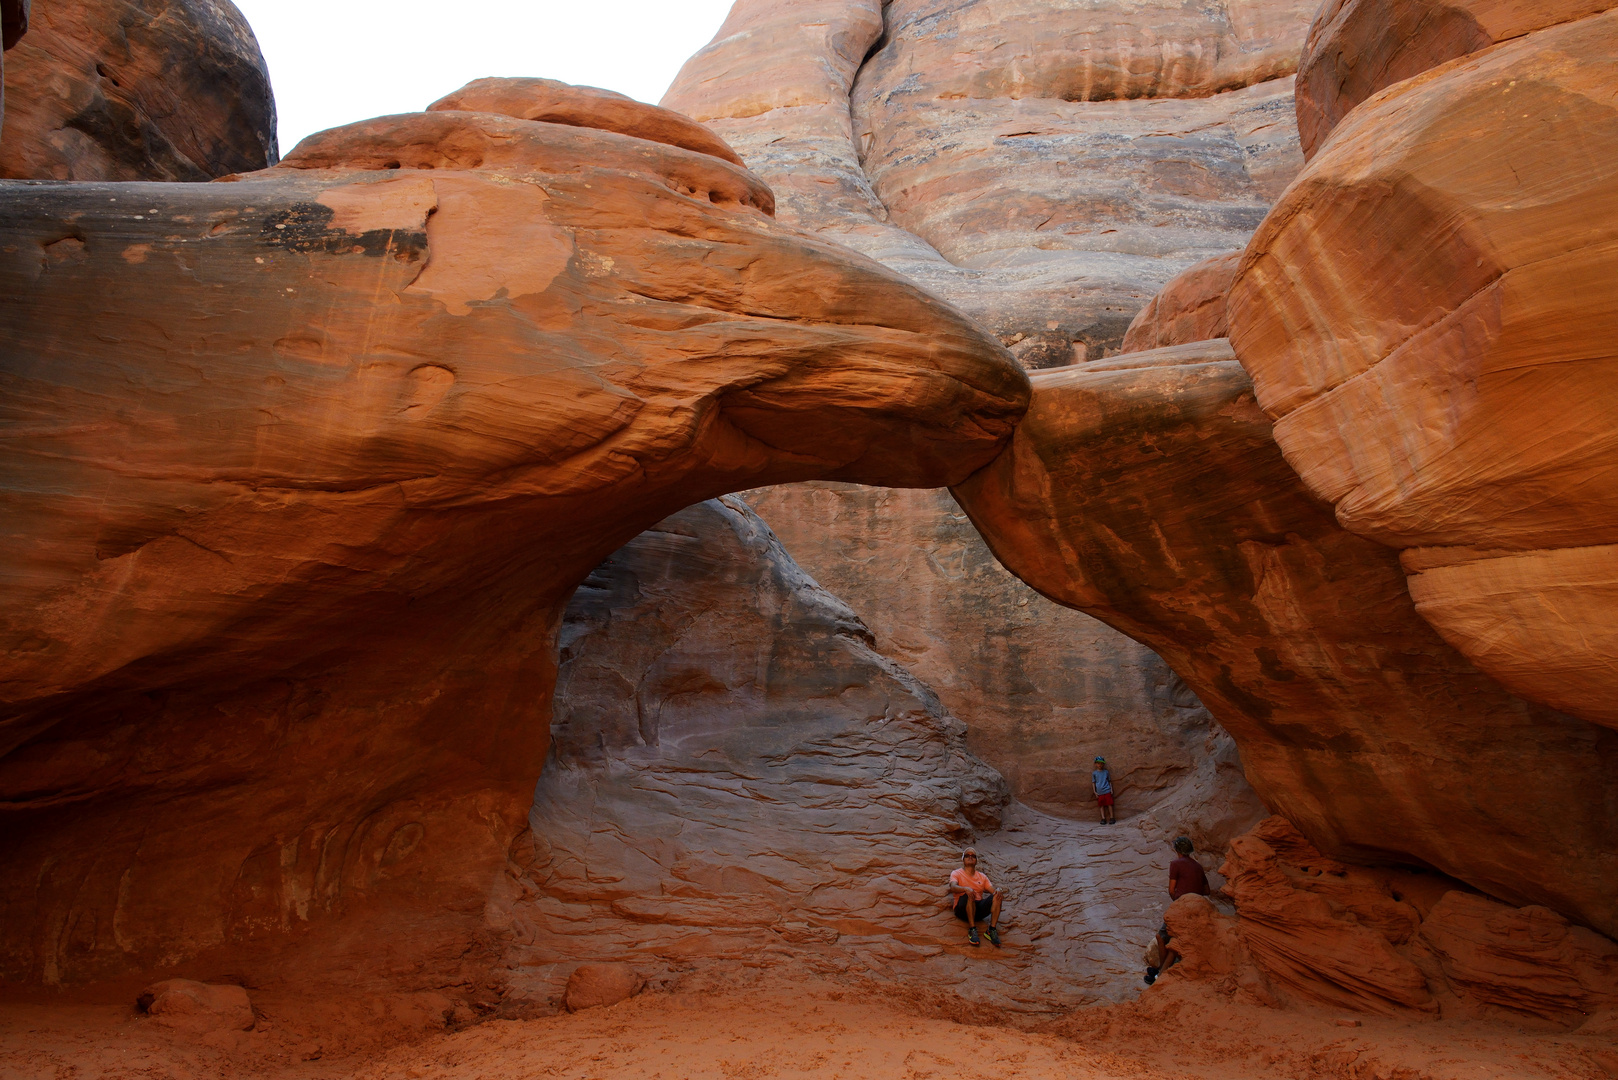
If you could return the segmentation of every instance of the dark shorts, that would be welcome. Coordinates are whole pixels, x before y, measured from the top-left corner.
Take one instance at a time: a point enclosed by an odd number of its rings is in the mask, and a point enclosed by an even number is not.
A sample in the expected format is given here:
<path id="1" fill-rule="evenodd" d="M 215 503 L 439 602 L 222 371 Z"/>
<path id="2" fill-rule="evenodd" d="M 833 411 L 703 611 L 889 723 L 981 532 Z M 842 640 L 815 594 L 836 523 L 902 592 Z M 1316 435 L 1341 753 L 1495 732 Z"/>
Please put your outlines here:
<path id="1" fill-rule="evenodd" d="M 1098 806 L 1103 807 L 1112 807 L 1114 804 L 1114 797 L 1112 793 L 1106 793 L 1097 795 Z"/>
<path id="2" fill-rule="evenodd" d="M 980 921 L 986 920 L 991 916 L 994 896 L 990 894 L 975 902 L 975 920 Z M 969 922 L 967 914 L 967 905 L 970 900 L 969 894 L 962 893 L 958 896 L 954 906 L 954 916 L 964 922 Z"/>

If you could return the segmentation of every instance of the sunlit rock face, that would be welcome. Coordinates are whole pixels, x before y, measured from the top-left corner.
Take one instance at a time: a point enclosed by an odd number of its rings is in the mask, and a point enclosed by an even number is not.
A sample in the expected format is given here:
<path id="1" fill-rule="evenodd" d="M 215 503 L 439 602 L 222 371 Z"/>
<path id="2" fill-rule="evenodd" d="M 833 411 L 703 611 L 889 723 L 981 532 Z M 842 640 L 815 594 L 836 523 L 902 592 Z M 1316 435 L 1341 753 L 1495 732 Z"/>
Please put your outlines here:
<path id="1" fill-rule="evenodd" d="M 4 72 L 5 124 L 0 136 L 0 177 L 90 181 L 202 181 L 273 165 L 277 159 L 276 112 L 267 69 L 251 27 L 230 0 L 32 0 L 27 33 L 13 49 L 8 35 Z"/>
<path id="2" fill-rule="evenodd" d="M 303 950 L 275 970 L 361 981 L 411 969 L 470 980 L 487 956 L 482 913 L 545 758 L 557 622 L 573 587 L 616 547 L 680 506 L 729 490 L 817 477 L 928 486 L 958 481 L 993 456 L 1026 405 L 1027 379 L 997 343 L 893 272 L 773 221 L 767 185 L 721 157 L 593 128 L 446 109 L 370 121 L 306 139 L 279 167 L 222 184 L 7 184 L 0 269 L 9 431 L 0 476 L 10 527 L 1 541 L 0 718 L 0 964 L 10 977 L 65 981 L 207 953 L 242 965 L 293 939 Z"/>
<path id="3" fill-rule="evenodd" d="M 1034 402 L 1005 454 L 953 491 L 1004 565 L 1047 596 L 1106 621 L 1162 654 L 1240 745 L 1243 766 L 1260 797 L 1330 855 L 1364 863 L 1427 865 L 1513 904 L 1541 904 L 1609 934 L 1618 928 L 1618 909 L 1609 886 L 1618 860 L 1607 839 L 1618 794 L 1618 733 L 1512 695 L 1456 651 L 1421 618 L 1405 586 L 1397 551 L 1346 530 L 1290 469 L 1228 343 L 1224 340 L 1138 353 L 1034 377 Z M 1551 778 L 1582 796 L 1530 806 L 1518 797 L 1524 778 Z"/>
<path id="4" fill-rule="evenodd" d="M 1618 264 L 1618 123 L 1611 96 L 1618 81 L 1618 11 L 1552 25 L 1396 84 L 1360 105 L 1343 120 L 1249 246 L 1229 304 L 1232 340 L 1291 464 L 1349 530 L 1402 550 L 1417 609 L 1450 643 L 1515 692 L 1608 727 L 1618 726 L 1618 430 L 1611 421 L 1618 390 L 1618 313 L 1610 299 Z M 1478 158 L 1475 141 L 1484 130 L 1498 152 Z"/>
<path id="5" fill-rule="evenodd" d="M 580 962 L 625 964 L 657 984 L 714 961 L 859 975 L 930 990 L 944 984 L 970 1001 L 1034 1013 L 1133 996 L 1139 984 L 1138 949 L 1161 916 L 1168 848 L 1126 823 L 1106 830 L 1046 815 L 1009 799 L 1005 781 L 967 748 L 966 727 L 904 666 L 883 653 L 854 611 L 810 578 L 744 503 L 729 497 L 686 509 L 638 536 L 601 564 L 578 589 L 563 620 L 553 742 L 530 817 L 533 836 L 515 851 L 515 869 L 494 903 L 512 943 L 505 957 L 515 1007 L 545 1007 Z M 974 949 L 945 905 L 944 882 L 969 842 L 1004 895 L 1005 949 Z"/>
<path id="6" fill-rule="evenodd" d="M 1306 158 L 1313 158 L 1337 124 L 1357 105 L 1383 89 L 1449 61 L 1538 30 L 1595 15 L 1614 6 L 1609 0 L 1327 0 L 1315 15 L 1298 69 L 1298 120 L 1301 145 Z"/>

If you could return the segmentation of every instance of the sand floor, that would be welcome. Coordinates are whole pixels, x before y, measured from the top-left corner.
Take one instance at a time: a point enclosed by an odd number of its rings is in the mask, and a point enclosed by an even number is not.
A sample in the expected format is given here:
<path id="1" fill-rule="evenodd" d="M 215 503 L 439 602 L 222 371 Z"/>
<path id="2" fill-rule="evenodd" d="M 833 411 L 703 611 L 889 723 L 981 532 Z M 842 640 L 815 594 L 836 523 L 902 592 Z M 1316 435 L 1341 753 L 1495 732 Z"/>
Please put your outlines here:
<path id="1" fill-rule="evenodd" d="M 1418 1023 L 1285 1012 L 1228 1003 L 1190 988 L 1176 994 L 1150 994 L 1141 1002 L 1088 1009 L 1037 1027 L 1018 1026 L 949 995 L 736 970 L 711 972 L 693 988 L 648 993 L 608 1008 L 527 1020 L 490 1020 L 453 1031 L 410 1028 L 408 1010 L 376 999 L 314 1002 L 261 994 L 258 1030 L 200 1035 L 167 1030 L 123 1004 L 0 1002 L 0 1080 L 190 1080 L 262 1077 L 277 1080 L 538 1080 L 798 1080 L 920 1080 L 949 1077 L 1087 1080 L 1256 1080 L 1333 1077 L 1367 1080 L 1603 1080 L 1618 1076 L 1618 1038 L 1527 1031 L 1500 1023 Z"/>

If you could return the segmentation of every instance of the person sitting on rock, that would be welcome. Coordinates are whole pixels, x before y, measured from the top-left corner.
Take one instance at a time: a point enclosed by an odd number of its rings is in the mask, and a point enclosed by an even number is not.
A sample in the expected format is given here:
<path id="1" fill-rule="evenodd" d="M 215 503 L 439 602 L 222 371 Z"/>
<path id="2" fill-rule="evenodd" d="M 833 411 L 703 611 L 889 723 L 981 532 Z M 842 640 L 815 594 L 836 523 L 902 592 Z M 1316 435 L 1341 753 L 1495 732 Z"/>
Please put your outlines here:
<path id="1" fill-rule="evenodd" d="M 1185 895 L 1191 894 L 1210 895 L 1209 883 L 1203 867 L 1192 855 L 1194 848 L 1192 841 L 1188 837 L 1180 836 L 1173 841 L 1173 848 L 1179 855 L 1171 862 L 1169 888 L 1171 900 L 1176 900 Z"/>
<path id="2" fill-rule="evenodd" d="M 1001 905 L 1001 896 L 986 875 L 977 870 L 978 858 L 975 849 L 967 848 L 962 856 L 962 867 L 952 871 L 949 878 L 949 893 L 956 898 L 954 902 L 954 916 L 968 924 L 968 939 L 974 947 L 981 943 L 978 924 L 988 919 L 987 938 L 998 948 L 1001 944 L 997 928 Z"/>
<path id="3" fill-rule="evenodd" d="M 1143 981 L 1149 986 L 1153 984 L 1161 972 L 1175 963 L 1180 957 L 1170 944 L 1172 939 L 1168 928 L 1165 923 L 1155 934 L 1145 953 L 1146 974 Z"/>
<path id="4" fill-rule="evenodd" d="M 1094 759 L 1095 767 L 1092 773 L 1092 789 L 1098 803 L 1101 824 L 1116 824 L 1113 787 L 1105 758 L 1099 756 Z"/>

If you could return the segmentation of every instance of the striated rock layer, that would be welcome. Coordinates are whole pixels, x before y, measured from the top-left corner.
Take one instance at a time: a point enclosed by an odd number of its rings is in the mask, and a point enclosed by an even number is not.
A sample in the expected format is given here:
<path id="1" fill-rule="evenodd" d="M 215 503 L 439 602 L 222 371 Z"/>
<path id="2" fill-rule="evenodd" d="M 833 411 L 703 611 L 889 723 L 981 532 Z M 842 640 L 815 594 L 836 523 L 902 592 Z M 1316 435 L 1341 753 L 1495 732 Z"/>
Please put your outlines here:
<path id="1" fill-rule="evenodd" d="M 1103 0 L 1062 6 L 926 0 L 882 5 L 872 0 L 825 0 L 789 5 L 739 0 L 712 43 L 689 60 L 663 101 L 718 131 L 779 193 L 785 218 L 879 258 L 958 306 L 995 332 L 1029 368 L 1058 366 L 1115 351 L 1129 321 L 1150 296 L 1187 264 L 1242 245 L 1299 166 L 1290 78 L 1314 4 L 1293 0 L 1222 3 L 1191 13 L 1178 4 L 1124 5 Z"/>
<path id="2" fill-rule="evenodd" d="M 277 168 L 222 185 L 7 185 L 0 274 L 8 349 L 0 485 L 11 527 L 0 541 L 0 656 L 0 967 L 8 977 L 60 981 L 176 961 L 207 949 L 250 972 L 254 950 L 305 935 L 304 970 L 344 978 L 476 979 L 488 891 L 523 820 L 546 747 L 556 628 L 571 590 L 610 551 L 681 505 L 729 490 L 817 477 L 917 486 L 955 482 L 992 457 L 1026 404 L 1027 381 L 1001 348 L 948 308 L 884 268 L 771 221 L 769 189 L 753 174 L 713 156 L 611 132 L 478 113 L 439 111 L 373 120 L 308 139 Z"/>
<path id="3" fill-rule="evenodd" d="M 276 115 L 267 69 L 251 28 L 230 0 L 33 0 L 27 35 L 14 50 L 8 29 L 4 73 L 5 121 L 0 136 L 0 177 L 90 181 L 199 181 L 273 165 L 277 160 Z"/>
<path id="4" fill-rule="evenodd" d="M 1230 299 L 1231 335 L 1289 462 L 1349 530 L 1401 549 L 1417 608 L 1454 646 L 1516 693 L 1610 727 L 1618 727 L 1618 430 L 1611 418 L 1618 391 L 1618 309 L 1611 303 L 1611 283 L 1618 275 L 1618 10 L 1536 32 L 1396 85 L 1354 110 L 1283 199 L 1249 247 Z M 1498 151 L 1479 158 L 1480 130 Z"/>
<path id="5" fill-rule="evenodd" d="M 1343 529 L 1289 468 L 1227 342 L 1219 341 L 1135 354 L 1036 376 L 1034 402 L 1005 454 L 953 491 L 1004 565 L 1048 597 L 1098 617 L 1161 653 L 1236 740 L 1248 778 L 1261 798 L 1330 855 L 1359 862 L 1427 865 L 1514 904 L 1540 904 L 1609 934 L 1618 929 L 1618 907 L 1610 887 L 1618 862 L 1608 839 L 1618 804 L 1618 733 L 1513 696 L 1455 651 L 1416 613 L 1394 550 Z M 1525 782 L 1579 793 L 1568 799 L 1522 798 Z"/>

